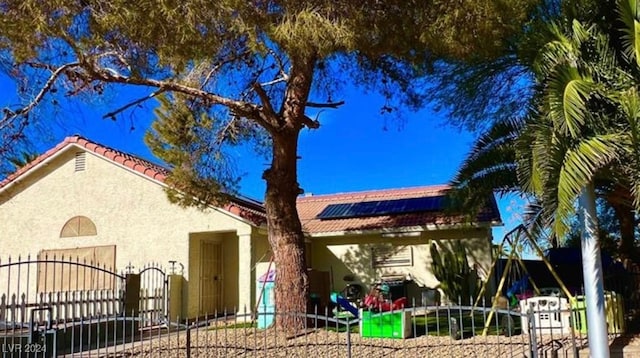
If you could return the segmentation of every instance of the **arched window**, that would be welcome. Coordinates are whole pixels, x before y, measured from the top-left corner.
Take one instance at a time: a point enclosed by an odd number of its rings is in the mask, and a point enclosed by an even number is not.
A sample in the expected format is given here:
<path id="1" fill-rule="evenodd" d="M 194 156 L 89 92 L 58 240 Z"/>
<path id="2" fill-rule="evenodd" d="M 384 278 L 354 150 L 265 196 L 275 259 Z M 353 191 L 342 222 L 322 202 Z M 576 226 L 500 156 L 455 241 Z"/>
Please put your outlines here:
<path id="1" fill-rule="evenodd" d="M 97 235 L 96 225 L 88 218 L 84 216 L 76 216 L 67 221 L 63 227 L 60 234 L 61 238 L 69 237 L 88 236 L 93 236 Z"/>

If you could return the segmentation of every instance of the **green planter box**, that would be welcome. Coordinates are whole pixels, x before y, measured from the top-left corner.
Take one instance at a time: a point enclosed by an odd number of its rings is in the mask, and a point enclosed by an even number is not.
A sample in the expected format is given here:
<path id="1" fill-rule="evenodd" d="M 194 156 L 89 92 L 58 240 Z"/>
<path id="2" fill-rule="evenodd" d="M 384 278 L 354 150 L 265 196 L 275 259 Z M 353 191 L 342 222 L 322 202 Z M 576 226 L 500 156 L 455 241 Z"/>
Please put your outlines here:
<path id="1" fill-rule="evenodd" d="M 398 311 L 378 313 L 373 313 L 369 311 L 360 310 L 360 333 L 363 338 L 406 338 L 410 337 L 412 331 L 411 324 L 411 311 Z"/>

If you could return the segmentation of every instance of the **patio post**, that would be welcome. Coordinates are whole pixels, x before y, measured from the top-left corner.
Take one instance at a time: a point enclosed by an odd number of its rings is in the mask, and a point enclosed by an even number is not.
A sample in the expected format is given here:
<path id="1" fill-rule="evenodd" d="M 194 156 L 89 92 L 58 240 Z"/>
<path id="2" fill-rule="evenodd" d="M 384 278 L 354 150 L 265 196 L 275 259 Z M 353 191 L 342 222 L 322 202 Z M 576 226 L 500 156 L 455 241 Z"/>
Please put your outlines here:
<path id="1" fill-rule="evenodd" d="M 252 243 L 252 237 L 251 233 L 238 233 L 238 302 L 237 313 L 238 315 L 247 314 L 252 314 L 253 305 L 252 303 L 255 298 L 255 271 L 251 268 L 255 265 L 254 258 L 254 251 Z"/>

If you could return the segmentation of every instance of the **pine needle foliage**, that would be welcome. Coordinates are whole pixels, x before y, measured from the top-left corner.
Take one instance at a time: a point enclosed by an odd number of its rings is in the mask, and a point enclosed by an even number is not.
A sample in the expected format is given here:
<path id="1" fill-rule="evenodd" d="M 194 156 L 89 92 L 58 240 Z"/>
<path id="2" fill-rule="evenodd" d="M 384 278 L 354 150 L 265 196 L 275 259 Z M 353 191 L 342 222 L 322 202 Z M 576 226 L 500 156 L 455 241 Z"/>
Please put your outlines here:
<path id="1" fill-rule="evenodd" d="M 276 295 L 278 309 L 283 312 L 305 311 L 308 285 L 304 255 L 304 237 L 296 209 L 296 198 L 302 191 L 297 180 L 297 141 L 303 128 L 318 129 L 321 117 L 306 114 L 308 109 L 338 109 L 344 84 L 357 83 L 366 91 L 378 91 L 387 98 L 384 113 L 422 107 L 428 99 L 422 80 L 441 61 L 477 62 L 500 57 L 506 50 L 509 38 L 522 27 L 537 0 L 506 1 L 502 0 L 461 1 L 443 0 L 323 0 L 315 1 L 281 0 L 134 0 L 0 0 L 0 61 L 9 74 L 21 82 L 25 103 L 4 110 L 0 118 L 1 145 L 6 145 L 14 129 L 28 122 L 27 115 L 56 92 L 58 97 L 73 97 L 82 94 L 96 95 L 128 85 L 152 90 L 148 98 L 160 98 L 157 120 L 146 139 L 155 154 L 171 166 L 169 198 L 185 206 L 217 202 L 236 190 L 238 181 L 224 150 L 243 141 L 268 145 L 271 163 L 262 175 L 267 184 L 265 203 L 268 234 L 278 268 Z M 304 321 L 297 318 L 286 318 L 284 326 L 302 328 Z M 109 113 L 115 120 L 127 107 Z"/>

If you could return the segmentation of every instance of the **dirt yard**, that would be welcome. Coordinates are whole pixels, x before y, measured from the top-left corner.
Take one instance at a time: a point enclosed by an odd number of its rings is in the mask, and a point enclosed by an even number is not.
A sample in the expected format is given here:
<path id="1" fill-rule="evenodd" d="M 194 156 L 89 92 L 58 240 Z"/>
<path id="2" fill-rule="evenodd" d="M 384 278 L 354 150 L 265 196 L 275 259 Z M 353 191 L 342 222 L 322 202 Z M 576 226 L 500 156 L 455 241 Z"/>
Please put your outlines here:
<path id="1" fill-rule="evenodd" d="M 309 358 L 332 357 L 348 357 L 347 334 L 321 330 L 293 337 L 271 331 L 255 331 L 251 329 L 216 330 L 201 329 L 188 337 L 184 331 L 167 335 L 155 336 L 143 342 L 129 343 L 118 347 L 92 352 L 91 356 L 116 357 L 187 357 L 189 353 L 191 357 L 300 357 Z M 364 339 L 356 333 L 350 335 L 351 356 L 371 358 L 376 357 L 530 357 L 530 349 L 529 336 L 519 335 L 511 337 L 499 336 L 478 337 L 456 340 L 449 337 L 424 336 L 406 339 Z M 543 337 L 543 342 L 537 342 L 540 357 L 553 356 L 551 352 L 557 352 L 560 357 L 588 357 L 585 338 L 575 337 L 575 345 L 570 337 Z M 625 351 L 615 347 L 612 352 L 624 352 L 624 355 L 611 355 L 628 357 L 640 356 L 640 337 L 625 339 L 617 338 L 617 344 L 625 343 Z M 578 351 L 574 355 L 574 345 Z"/>

